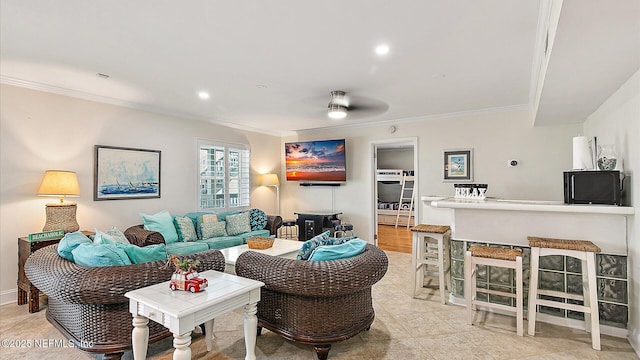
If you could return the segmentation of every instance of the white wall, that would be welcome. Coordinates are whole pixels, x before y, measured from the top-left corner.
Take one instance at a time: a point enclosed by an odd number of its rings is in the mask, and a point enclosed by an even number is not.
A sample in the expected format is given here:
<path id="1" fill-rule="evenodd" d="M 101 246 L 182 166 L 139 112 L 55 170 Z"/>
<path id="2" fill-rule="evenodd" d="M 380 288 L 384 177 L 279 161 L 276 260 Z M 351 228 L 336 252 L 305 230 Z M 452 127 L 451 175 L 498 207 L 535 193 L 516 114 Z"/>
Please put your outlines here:
<path id="1" fill-rule="evenodd" d="M 635 214 L 628 222 L 628 230 L 630 235 L 628 241 L 628 260 L 629 292 L 629 310 L 628 337 L 637 354 L 640 355 L 640 239 L 639 233 L 640 229 L 640 71 L 638 71 L 615 93 L 592 114 L 587 118 L 584 124 L 584 131 L 586 136 L 596 136 L 599 144 L 615 144 L 619 162 L 625 174 L 630 175 L 631 204 L 635 209 Z"/>
<path id="2" fill-rule="evenodd" d="M 81 189 L 81 197 L 70 199 L 78 204 L 77 219 L 82 230 L 105 229 L 115 226 L 122 230 L 140 222 L 139 213 L 153 213 L 165 209 L 178 214 L 196 210 L 197 203 L 197 176 L 196 137 L 251 145 L 252 186 L 256 185 L 260 174 L 280 169 L 280 137 L 258 134 L 215 125 L 83 100 L 2 84 L 0 95 L 0 251 L 1 257 L 0 302 L 15 301 L 17 273 L 17 238 L 41 230 L 45 221 L 45 204 L 57 199 L 38 197 L 35 194 L 45 169 L 63 169 L 77 172 Z M 94 148 L 96 144 L 161 150 L 161 199 L 93 201 Z M 262 208 L 268 213 L 275 213 L 275 194 L 270 188 L 254 187 L 252 191 L 252 206 Z"/>
<path id="3" fill-rule="evenodd" d="M 373 223 L 370 215 L 372 211 L 371 188 L 373 180 L 370 157 L 370 142 L 375 141 L 418 137 L 419 185 L 419 195 L 453 195 L 453 183 L 442 183 L 443 149 L 474 148 L 474 167 L 475 171 L 474 182 L 489 184 L 487 196 L 514 199 L 563 200 L 563 171 L 572 168 L 572 136 L 582 135 L 582 124 L 541 127 L 532 127 L 529 111 L 521 110 L 499 113 L 470 115 L 438 119 L 418 119 L 412 123 L 403 122 L 397 124 L 397 131 L 390 135 L 388 131 L 389 124 L 382 126 L 343 128 L 303 134 L 283 141 L 346 138 L 347 166 L 347 184 L 339 187 L 301 187 L 295 182 L 284 182 L 282 192 L 282 213 L 293 219 L 293 212 L 301 210 L 334 210 L 344 212 L 343 219 L 354 224 L 356 233 L 367 240 L 369 230 Z M 518 159 L 518 167 L 508 168 L 507 161 L 511 159 Z"/>

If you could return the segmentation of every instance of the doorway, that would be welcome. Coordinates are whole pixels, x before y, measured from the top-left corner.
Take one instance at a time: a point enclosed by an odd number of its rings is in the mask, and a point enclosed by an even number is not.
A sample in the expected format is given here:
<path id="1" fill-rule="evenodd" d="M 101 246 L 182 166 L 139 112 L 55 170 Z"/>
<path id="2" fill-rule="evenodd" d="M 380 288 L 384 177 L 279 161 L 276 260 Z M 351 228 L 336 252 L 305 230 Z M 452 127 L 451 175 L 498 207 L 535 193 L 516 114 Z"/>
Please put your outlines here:
<path id="1" fill-rule="evenodd" d="M 409 228 L 419 219 L 418 192 L 418 149 L 417 137 L 399 139 L 375 141 L 371 142 L 372 175 L 372 219 L 370 232 L 377 246 L 384 250 L 411 253 L 411 242 L 412 236 Z"/>

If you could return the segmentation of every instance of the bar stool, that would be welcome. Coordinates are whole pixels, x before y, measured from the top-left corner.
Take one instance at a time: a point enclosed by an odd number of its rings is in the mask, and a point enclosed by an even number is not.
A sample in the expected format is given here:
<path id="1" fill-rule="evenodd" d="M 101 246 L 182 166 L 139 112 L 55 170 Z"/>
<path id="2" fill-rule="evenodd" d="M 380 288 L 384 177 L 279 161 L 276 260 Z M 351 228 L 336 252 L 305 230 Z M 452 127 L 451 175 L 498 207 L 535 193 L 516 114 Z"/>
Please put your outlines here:
<path id="1" fill-rule="evenodd" d="M 296 224 L 296 220 L 284 220 L 282 224 L 281 230 L 280 233 L 280 237 L 284 239 L 296 239 L 298 236 L 297 228 Z"/>
<path id="2" fill-rule="evenodd" d="M 592 348 L 600 351 L 600 335 L 596 272 L 596 258 L 595 254 L 601 252 L 600 248 L 589 241 L 531 237 L 527 237 L 531 248 L 531 266 L 528 319 L 528 334 L 534 337 L 535 333 L 536 310 L 538 305 L 574 311 L 583 312 L 585 319 L 585 330 L 591 332 Z M 539 267 L 539 257 L 557 255 L 572 257 L 581 260 L 582 269 L 583 295 L 568 294 L 566 292 L 538 289 Z M 557 301 L 538 299 L 538 295 L 541 295 L 583 301 L 583 305 L 571 304 Z"/>
<path id="3" fill-rule="evenodd" d="M 447 276 L 445 281 L 445 273 L 448 273 L 450 269 L 449 244 L 450 227 L 446 226 L 425 224 L 420 224 L 409 229 L 413 232 L 412 245 L 412 297 L 416 298 L 416 278 L 419 273 L 420 287 L 424 287 L 424 276 L 427 275 L 433 276 L 437 275 L 439 279 L 439 289 L 441 297 L 441 303 L 446 305 L 446 298 L 445 289 L 451 289 L 450 278 Z M 438 272 L 427 270 L 427 266 L 438 266 Z"/>
<path id="4" fill-rule="evenodd" d="M 334 231 L 335 229 L 334 236 L 336 238 L 348 236 L 354 236 L 353 233 L 353 224 L 341 223 L 336 225 L 335 224 Z"/>
<path id="5" fill-rule="evenodd" d="M 523 336 L 523 279 L 522 256 L 522 250 L 496 247 L 482 246 L 471 246 L 465 255 L 465 281 L 465 294 L 467 310 L 467 316 L 469 325 L 473 325 L 473 318 L 476 305 L 493 308 L 516 313 L 517 336 Z M 516 289 L 515 294 L 507 292 L 496 290 L 477 288 L 477 265 L 493 266 L 514 269 L 516 277 Z M 514 298 L 516 299 L 516 307 L 479 300 L 475 297 L 478 292 Z"/>

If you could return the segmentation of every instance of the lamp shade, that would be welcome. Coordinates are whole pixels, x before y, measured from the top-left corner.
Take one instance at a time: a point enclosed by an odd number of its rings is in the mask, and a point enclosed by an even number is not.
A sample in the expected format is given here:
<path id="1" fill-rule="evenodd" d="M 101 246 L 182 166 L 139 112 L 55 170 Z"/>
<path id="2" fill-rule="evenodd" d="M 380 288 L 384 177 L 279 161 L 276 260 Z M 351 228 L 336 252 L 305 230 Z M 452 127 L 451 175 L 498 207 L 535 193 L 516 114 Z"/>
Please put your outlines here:
<path id="1" fill-rule="evenodd" d="M 43 177 L 37 193 L 40 196 L 60 196 L 61 198 L 65 196 L 79 196 L 80 190 L 76 173 L 71 171 L 55 170 L 46 170 Z"/>
<path id="2" fill-rule="evenodd" d="M 278 186 L 279 184 L 279 180 L 277 174 L 273 173 L 268 173 L 270 174 L 264 174 L 262 177 L 262 183 L 261 181 L 262 186 Z"/>

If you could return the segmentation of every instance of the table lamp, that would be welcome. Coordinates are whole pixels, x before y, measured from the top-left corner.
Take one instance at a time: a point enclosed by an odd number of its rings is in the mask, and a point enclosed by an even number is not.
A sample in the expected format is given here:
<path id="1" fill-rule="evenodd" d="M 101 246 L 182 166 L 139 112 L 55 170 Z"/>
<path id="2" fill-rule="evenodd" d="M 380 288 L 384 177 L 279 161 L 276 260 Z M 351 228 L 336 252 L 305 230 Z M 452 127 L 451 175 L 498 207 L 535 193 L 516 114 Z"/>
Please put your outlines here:
<path id="1" fill-rule="evenodd" d="M 43 177 L 37 193 L 38 196 L 56 196 L 60 198 L 60 203 L 55 203 L 46 204 L 46 222 L 42 231 L 57 230 L 63 229 L 65 233 L 79 230 L 79 226 L 76 219 L 77 204 L 73 203 L 64 203 L 64 196 L 75 197 L 80 195 L 79 185 L 76 173 L 71 171 L 55 170 L 46 170 Z"/>
<path id="2" fill-rule="evenodd" d="M 261 185 L 264 186 L 273 186 L 276 188 L 277 198 L 277 212 L 276 216 L 280 214 L 280 205 L 279 186 L 279 182 L 277 174 L 273 173 L 268 173 L 270 174 L 265 174 L 262 176 L 262 180 Z"/>

